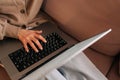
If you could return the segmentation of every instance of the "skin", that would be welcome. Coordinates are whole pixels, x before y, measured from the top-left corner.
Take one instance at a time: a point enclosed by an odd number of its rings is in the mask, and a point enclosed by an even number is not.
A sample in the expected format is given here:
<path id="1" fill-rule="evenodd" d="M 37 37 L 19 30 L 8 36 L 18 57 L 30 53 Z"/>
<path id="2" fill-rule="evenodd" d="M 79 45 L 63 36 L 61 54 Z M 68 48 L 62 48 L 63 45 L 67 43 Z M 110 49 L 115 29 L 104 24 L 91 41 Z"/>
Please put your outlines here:
<path id="1" fill-rule="evenodd" d="M 34 30 L 24 30 L 24 29 L 22 29 L 19 31 L 19 33 L 18 33 L 18 38 L 22 43 L 26 51 L 26 52 L 29 52 L 29 50 L 27 44 L 29 44 L 33 49 L 36 52 L 38 52 L 38 50 L 37 47 L 35 46 L 35 44 L 39 47 L 39 49 L 41 49 L 42 51 L 43 48 L 42 45 L 40 44 L 39 40 L 42 40 L 45 43 L 47 42 L 44 37 L 41 35 L 42 31 L 34 31 Z M 36 43 L 34 44 L 34 43 Z"/>

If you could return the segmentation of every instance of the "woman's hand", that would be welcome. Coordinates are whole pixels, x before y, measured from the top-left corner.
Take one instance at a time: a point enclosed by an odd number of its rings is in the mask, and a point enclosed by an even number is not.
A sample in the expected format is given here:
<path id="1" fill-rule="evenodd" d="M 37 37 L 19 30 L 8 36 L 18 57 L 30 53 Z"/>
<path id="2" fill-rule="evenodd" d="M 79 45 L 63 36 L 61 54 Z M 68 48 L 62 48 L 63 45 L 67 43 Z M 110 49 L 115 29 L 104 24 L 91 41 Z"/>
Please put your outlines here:
<path id="1" fill-rule="evenodd" d="M 22 43 L 26 51 L 29 52 L 29 50 L 27 44 L 29 44 L 33 49 L 36 52 L 38 52 L 38 50 L 37 47 L 35 45 L 36 44 L 39 47 L 39 49 L 41 49 L 42 50 L 43 49 L 42 45 L 40 44 L 39 40 L 42 40 L 43 42 L 45 42 L 45 43 L 47 42 L 43 36 L 41 36 L 42 31 L 35 31 L 35 30 L 25 30 L 25 29 L 22 29 L 18 32 L 18 38 Z M 34 43 L 36 43 L 34 44 Z"/>

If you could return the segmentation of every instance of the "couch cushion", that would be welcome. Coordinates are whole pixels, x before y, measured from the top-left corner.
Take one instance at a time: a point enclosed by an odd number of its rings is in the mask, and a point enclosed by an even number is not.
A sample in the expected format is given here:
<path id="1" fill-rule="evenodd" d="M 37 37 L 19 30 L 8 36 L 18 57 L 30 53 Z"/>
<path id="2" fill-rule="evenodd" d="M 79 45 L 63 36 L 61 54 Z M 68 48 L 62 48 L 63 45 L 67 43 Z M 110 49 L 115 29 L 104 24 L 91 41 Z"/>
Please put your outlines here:
<path id="1" fill-rule="evenodd" d="M 108 29 L 111 28 L 113 29 L 113 31 L 105 37 L 93 45 L 92 48 L 100 52 L 101 53 L 112 56 L 115 56 L 120 50 L 120 37 L 118 37 L 120 33 L 120 14 L 119 16 L 120 12 L 119 8 L 120 6 L 120 1 L 118 0 L 47 0 L 47 5 L 46 3 L 45 11 L 61 25 L 62 25 L 61 28 L 68 33 L 73 36 L 77 39 L 81 41 L 99 33 Z M 106 26 L 107 25 L 109 26 Z"/>
<path id="2" fill-rule="evenodd" d="M 118 55 L 113 64 L 114 65 L 112 65 L 110 70 L 107 76 L 109 80 L 120 80 L 119 69 L 119 65 L 118 67 L 119 63 L 119 61 L 118 57 L 119 59 Z"/>
<path id="3" fill-rule="evenodd" d="M 0 80 L 10 80 L 10 79 L 4 68 L 0 66 Z"/>
<path id="4" fill-rule="evenodd" d="M 89 48 L 84 51 L 86 55 L 95 65 L 104 75 L 108 75 L 107 74 L 111 66 L 113 61 L 113 57 L 107 56 L 99 53 L 99 52 L 92 50 L 94 49 Z"/>
<path id="5" fill-rule="evenodd" d="M 119 76 L 120 74 L 120 53 L 119 55 Z"/>

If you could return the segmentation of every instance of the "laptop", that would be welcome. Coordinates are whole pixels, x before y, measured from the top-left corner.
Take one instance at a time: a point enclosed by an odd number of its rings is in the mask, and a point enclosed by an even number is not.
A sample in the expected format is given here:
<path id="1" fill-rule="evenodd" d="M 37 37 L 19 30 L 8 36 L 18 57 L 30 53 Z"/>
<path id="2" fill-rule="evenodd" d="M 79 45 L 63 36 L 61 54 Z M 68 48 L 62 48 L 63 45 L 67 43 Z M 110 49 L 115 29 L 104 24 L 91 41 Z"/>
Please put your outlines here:
<path id="1" fill-rule="evenodd" d="M 33 29 L 39 30 L 43 30 L 43 34 L 42 35 L 47 39 L 47 43 L 43 43 L 40 41 L 43 46 L 43 51 L 39 50 L 39 51 L 37 54 L 30 46 L 29 48 L 30 52 L 28 53 L 27 54 L 19 40 L 14 39 L 10 38 L 6 39 L 2 41 L 0 41 L 0 59 L 1 63 L 5 66 L 5 70 L 6 70 L 11 79 L 12 80 L 32 80 L 33 76 L 37 75 L 36 74 L 36 73 L 41 72 L 41 74 L 37 74 L 40 76 L 38 77 L 41 77 L 53 69 L 57 68 L 61 66 L 72 58 L 91 45 L 108 33 L 112 30 L 111 29 L 107 31 L 89 39 L 85 41 L 81 42 L 79 42 L 75 39 L 69 35 L 65 33 L 61 30 L 54 24 L 50 22 L 45 22 L 47 23 L 42 24 L 35 28 Z M 39 78 L 37 77 L 33 79 L 36 80 Z"/>

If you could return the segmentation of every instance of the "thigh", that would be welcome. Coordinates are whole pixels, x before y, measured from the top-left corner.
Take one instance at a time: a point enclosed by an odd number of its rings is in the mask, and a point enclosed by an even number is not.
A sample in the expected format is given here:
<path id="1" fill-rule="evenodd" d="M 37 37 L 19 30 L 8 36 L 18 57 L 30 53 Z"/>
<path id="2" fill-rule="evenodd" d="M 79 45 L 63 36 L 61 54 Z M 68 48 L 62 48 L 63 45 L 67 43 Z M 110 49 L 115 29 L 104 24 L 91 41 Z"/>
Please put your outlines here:
<path id="1" fill-rule="evenodd" d="M 10 79 L 6 72 L 4 68 L 0 66 L 0 80 L 10 80 Z"/>

